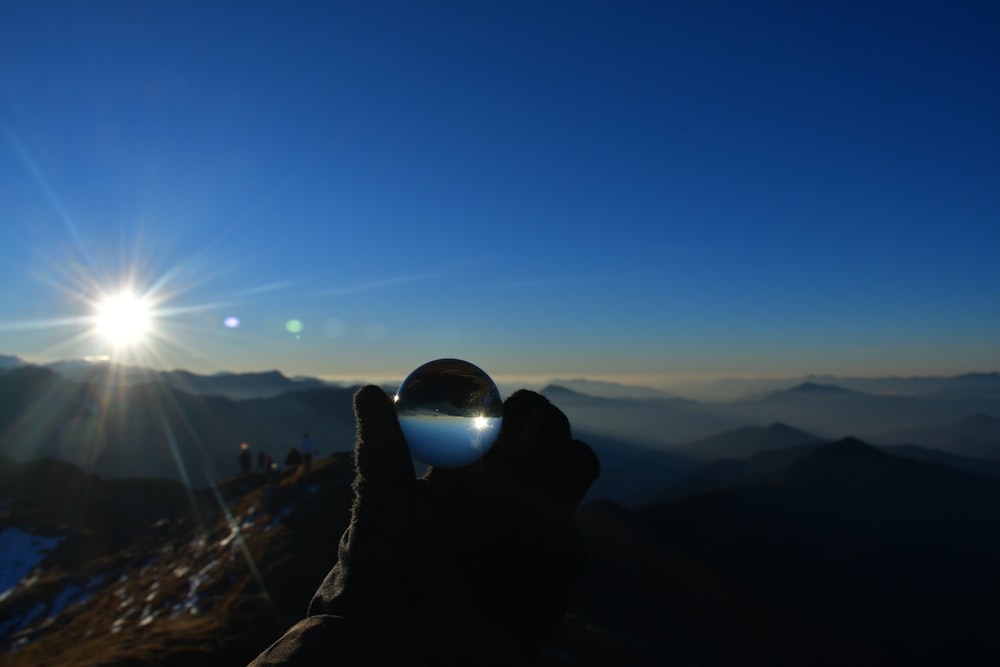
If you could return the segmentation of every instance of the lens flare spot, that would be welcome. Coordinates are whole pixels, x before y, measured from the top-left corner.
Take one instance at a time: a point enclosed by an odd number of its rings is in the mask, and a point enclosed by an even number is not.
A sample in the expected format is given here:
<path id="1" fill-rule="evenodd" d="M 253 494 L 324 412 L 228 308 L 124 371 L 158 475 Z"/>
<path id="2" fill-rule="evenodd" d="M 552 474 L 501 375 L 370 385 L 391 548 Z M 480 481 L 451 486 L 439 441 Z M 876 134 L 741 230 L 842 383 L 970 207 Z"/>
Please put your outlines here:
<path id="1" fill-rule="evenodd" d="M 238 318 L 234 316 L 230 316 L 224 320 L 224 324 L 227 328 L 234 329 L 239 327 L 241 322 Z"/>
<path id="2" fill-rule="evenodd" d="M 324 322 L 323 331 L 325 335 L 331 338 L 338 338 L 344 335 L 346 328 L 346 323 L 342 320 L 338 318 L 329 318 Z"/>
<path id="3" fill-rule="evenodd" d="M 303 323 L 297 319 L 289 319 L 285 324 L 285 328 L 288 332 L 293 334 L 297 334 L 301 333 L 304 327 Z"/>

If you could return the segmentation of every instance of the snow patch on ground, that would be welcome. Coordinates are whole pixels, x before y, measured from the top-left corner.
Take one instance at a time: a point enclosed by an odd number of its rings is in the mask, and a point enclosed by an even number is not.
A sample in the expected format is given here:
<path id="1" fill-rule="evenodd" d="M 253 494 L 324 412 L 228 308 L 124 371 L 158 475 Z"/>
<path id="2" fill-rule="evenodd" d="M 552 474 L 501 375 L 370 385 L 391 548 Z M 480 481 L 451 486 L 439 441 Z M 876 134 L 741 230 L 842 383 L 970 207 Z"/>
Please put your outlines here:
<path id="1" fill-rule="evenodd" d="M 46 606 L 44 602 L 40 602 L 33 606 L 30 610 L 23 618 L 18 630 L 19 631 L 25 628 L 38 618 L 42 616 L 46 610 Z"/>
<path id="2" fill-rule="evenodd" d="M 40 536 L 13 526 L 0 532 L 0 602 L 7 598 L 12 591 L 44 558 L 52 550 L 63 540 L 63 536 L 50 537 Z"/>
<path id="3" fill-rule="evenodd" d="M 184 612 L 196 615 L 200 613 L 199 603 L 201 598 L 198 593 L 200 587 L 209 580 L 209 575 L 220 563 L 219 559 L 214 559 L 189 578 L 189 591 L 187 596 L 184 600 L 173 606 L 170 612 L 170 616 L 176 616 Z"/>
<path id="4" fill-rule="evenodd" d="M 294 507 L 290 505 L 286 505 L 279 510 L 278 512 L 274 514 L 271 521 L 265 530 L 267 532 L 281 524 L 283 520 L 290 516 L 294 513 Z"/>
<path id="5" fill-rule="evenodd" d="M 58 594 L 52 602 L 49 611 L 49 617 L 53 618 L 59 615 L 63 610 L 69 606 L 83 601 L 90 597 L 87 593 L 81 596 L 84 590 L 74 584 L 69 584 Z"/>

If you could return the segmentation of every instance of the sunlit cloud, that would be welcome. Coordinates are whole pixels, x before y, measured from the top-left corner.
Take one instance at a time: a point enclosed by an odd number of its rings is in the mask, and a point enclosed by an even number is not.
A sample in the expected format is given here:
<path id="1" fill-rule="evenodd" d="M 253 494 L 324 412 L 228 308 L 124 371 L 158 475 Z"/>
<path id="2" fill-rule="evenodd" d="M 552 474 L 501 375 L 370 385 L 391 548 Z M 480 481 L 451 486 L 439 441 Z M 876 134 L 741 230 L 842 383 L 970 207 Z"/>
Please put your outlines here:
<path id="1" fill-rule="evenodd" d="M 287 280 L 285 281 L 279 281 L 252 287 L 241 290 L 235 293 L 235 297 L 240 298 L 252 296 L 286 289 L 294 285 L 296 281 Z"/>
<path id="2" fill-rule="evenodd" d="M 323 324 L 323 332 L 327 337 L 334 338 L 338 338 L 344 335 L 347 329 L 347 324 L 341 319 L 332 317 L 325 320 Z"/>
<path id="3" fill-rule="evenodd" d="M 580 287 L 581 285 L 596 284 L 607 284 L 607 278 L 605 278 L 590 275 L 586 276 L 560 276 L 548 278 L 535 278 L 520 280 L 509 280 L 497 283 L 493 286 L 505 289 L 539 289 L 553 287 Z"/>
<path id="4" fill-rule="evenodd" d="M 365 283 L 322 290 L 314 293 L 317 296 L 332 296 L 353 294 L 374 291 L 398 285 L 417 283 L 441 278 L 444 274 L 436 273 L 426 273 L 404 276 L 391 277 Z"/>

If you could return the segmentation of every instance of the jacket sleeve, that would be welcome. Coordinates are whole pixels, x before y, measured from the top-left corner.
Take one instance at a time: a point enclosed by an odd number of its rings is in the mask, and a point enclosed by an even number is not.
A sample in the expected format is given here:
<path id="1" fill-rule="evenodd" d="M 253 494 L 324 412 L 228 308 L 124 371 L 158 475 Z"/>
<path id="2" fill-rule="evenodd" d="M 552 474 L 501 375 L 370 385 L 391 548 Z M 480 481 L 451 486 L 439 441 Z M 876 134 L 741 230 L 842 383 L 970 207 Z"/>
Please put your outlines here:
<path id="1" fill-rule="evenodd" d="M 429 667 L 426 663 L 419 660 L 389 637 L 375 629 L 338 616 L 320 614 L 307 617 L 292 627 L 281 637 L 259 655 L 248 667 L 305 667 L 337 665 L 353 666 L 358 665 L 372 666 L 393 665 L 404 667 Z"/>

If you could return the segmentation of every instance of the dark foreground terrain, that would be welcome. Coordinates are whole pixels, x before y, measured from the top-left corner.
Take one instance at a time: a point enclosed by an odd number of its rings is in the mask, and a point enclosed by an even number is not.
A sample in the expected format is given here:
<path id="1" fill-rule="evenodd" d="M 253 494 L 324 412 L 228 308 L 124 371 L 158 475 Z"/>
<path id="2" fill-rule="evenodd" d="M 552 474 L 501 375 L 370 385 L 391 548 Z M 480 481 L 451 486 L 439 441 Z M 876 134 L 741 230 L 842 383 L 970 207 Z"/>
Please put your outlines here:
<path id="1" fill-rule="evenodd" d="M 589 545 L 589 563 L 562 627 L 541 658 L 542 665 L 686 665 L 999 664 L 1000 644 L 995 628 L 1000 596 L 996 565 L 1000 560 L 1000 482 L 939 465 L 891 456 L 853 439 L 807 448 L 765 479 L 628 510 L 607 500 L 588 503 L 579 510 L 579 522 Z M 190 493 L 182 486 L 102 481 L 61 463 L 5 464 L 0 475 L 5 499 L 0 537 L 6 536 L 5 572 L 34 553 L 39 561 L 0 600 L 1 665 L 244 665 L 303 614 L 311 594 L 336 558 L 336 543 L 349 515 L 351 469 L 350 456 L 339 454 L 321 460 L 308 474 L 296 468 L 269 476 L 253 474 L 229 480 L 215 489 Z"/>

